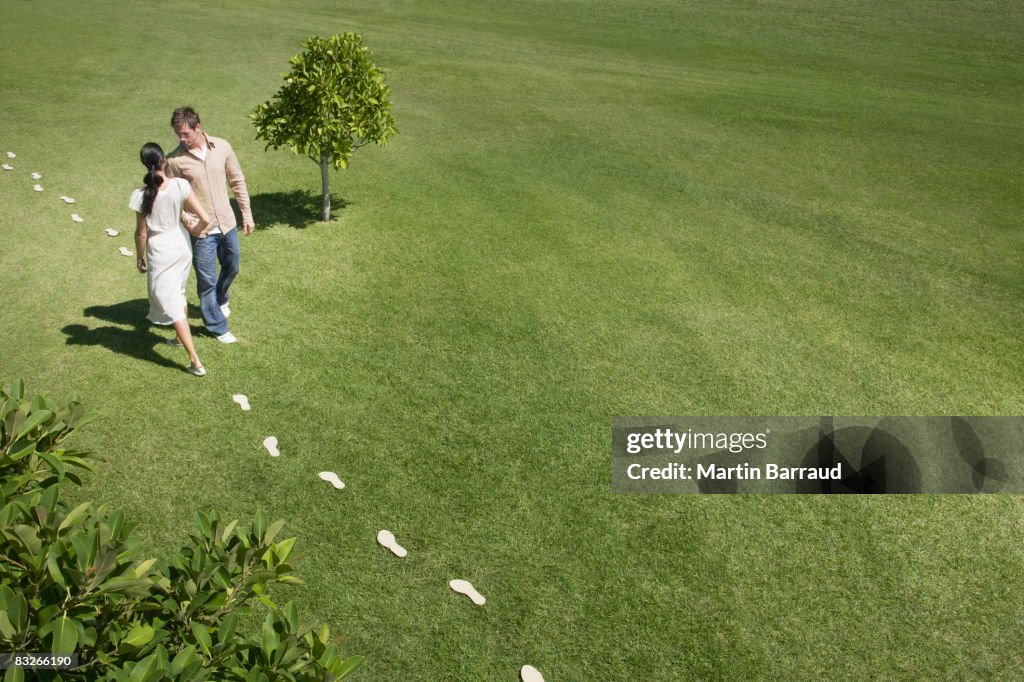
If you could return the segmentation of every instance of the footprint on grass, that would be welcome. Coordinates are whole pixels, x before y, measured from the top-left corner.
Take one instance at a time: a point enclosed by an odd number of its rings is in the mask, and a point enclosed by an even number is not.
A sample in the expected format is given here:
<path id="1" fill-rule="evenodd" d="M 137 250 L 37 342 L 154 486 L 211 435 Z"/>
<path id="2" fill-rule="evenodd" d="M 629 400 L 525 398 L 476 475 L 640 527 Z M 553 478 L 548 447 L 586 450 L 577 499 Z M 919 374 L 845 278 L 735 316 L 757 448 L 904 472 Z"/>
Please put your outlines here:
<path id="1" fill-rule="evenodd" d="M 14 170 L 14 167 L 6 163 L 1 166 L 4 170 L 11 171 L 9 170 Z"/>
<path id="2" fill-rule="evenodd" d="M 75 199 L 70 197 L 61 195 L 59 198 L 68 204 L 72 204 L 75 203 Z"/>
<path id="3" fill-rule="evenodd" d="M 76 213 L 72 213 L 70 217 L 74 222 L 79 223 L 84 222 L 84 218 L 83 218 L 79 215 Z"/>
<path id="4" fill-rule="evenodd" d="M 251 409 L 247 396 L 243 394 L 236 394 L 232 396 L 233 401 L 237 403 L 243 411 L 250 411 Z"/>
<path id="5" fill-rule="evenodd" d="M 345 484 L 340 479 L 335 472 L 329 471 L 323 471 L 318 474 L 319 478 L 330 484 L 336 489 L 341 490 L 345 488 Z"/>
<path id="6" fill-rule="evenodd" d="M 116 229 L 108 228 L 104 230 L 106 234 L 111 237 L 116 237 L 119 233 Z"/>
<path id="7" fill-rule="evenodd" d="M 31 178 L 37 180 L 42 178 L 42 174 L 41 174 L 37 172 L 32 172 L 31 174 Z"/>
<path id="8" fill-rule="evenodd" d="M 35 184 L 33 187 L 34 191 L 39 192 L 44 191 L 44 190 L 43 186 L 39 184 Z"/>
<path id="9" fill-rule="evenodd" d="M 395 536 L 390 530 L 380 530 L 377 535 L 377 542 L 384 547 L 388 549 L 398 557 L 402 558 L 406 557 L 408 553 L 406 549 L 397 543 Z"/>
<path id="10" fill-rule="evenodd" d="M 273 436 L 269 436 L 263 440 L 263 445 L 267 450 L 271 457 L 277 457 L 281 454 L 278 448 L 278 439 Z"/>
<path id="11" fill-rule="evenodd" d="M 6 154 L 8 158 L 16 158 L 16 154 L 14 152 L 8 151 Z"/>
<path id="12" fill-rule="evenodd" d="M 469 581 L 458 579 L 454 579 L 449 582 L 450 588 L 457 593 L 465 595 L 476 605 L 481 606 L 485 604 L 486 600 L 474 587 Z"/>
<path id="13" fill-rule="evenodd" d="M 520 671 L 520 675 L 522 682 L 544 682 L 544 679 L 540 672 L 534 667 L 530 665 L 523 665 Z"/>
<path id="14" fill-rule="evenodd" d="M 125 247 L 121 246 L 123 247 L 119 247 L 119 253 L 124 256 L 129 257 L 127 256 L 132 256 L 133 254 L 130 250 Z"/>

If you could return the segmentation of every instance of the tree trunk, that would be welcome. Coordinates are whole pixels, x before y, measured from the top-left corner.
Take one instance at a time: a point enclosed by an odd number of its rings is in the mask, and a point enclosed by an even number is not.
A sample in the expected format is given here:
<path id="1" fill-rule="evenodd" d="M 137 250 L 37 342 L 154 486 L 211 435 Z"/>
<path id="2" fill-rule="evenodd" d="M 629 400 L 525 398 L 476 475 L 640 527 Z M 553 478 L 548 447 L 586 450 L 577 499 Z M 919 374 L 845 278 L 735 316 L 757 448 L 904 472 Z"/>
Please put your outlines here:
<path id="1" fill-rule="evenodd" d="M 330 190 L 329 184 L 330 182 L 329 170 L 330 172 L 329 158 L 325 155 L 321 155 L 320 160 L 320 164 L 322 180 L 322 222 L 330 222 L 331 201 Z"/>

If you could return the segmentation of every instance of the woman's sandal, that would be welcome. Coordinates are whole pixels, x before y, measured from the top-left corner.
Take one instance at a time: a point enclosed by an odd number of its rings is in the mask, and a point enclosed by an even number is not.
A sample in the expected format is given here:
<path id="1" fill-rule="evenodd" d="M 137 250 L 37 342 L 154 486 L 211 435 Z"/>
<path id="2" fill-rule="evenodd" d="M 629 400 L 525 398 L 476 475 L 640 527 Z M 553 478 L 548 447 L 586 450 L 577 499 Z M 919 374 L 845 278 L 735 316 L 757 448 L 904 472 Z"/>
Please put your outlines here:
<path id="1" fill-rule="evenodd" d="M 205 367 L 201 365 L 198 366 L 191 364 L 186 368 L 186 371 L 198 377 L 201 377 L 206 375 Z"/>

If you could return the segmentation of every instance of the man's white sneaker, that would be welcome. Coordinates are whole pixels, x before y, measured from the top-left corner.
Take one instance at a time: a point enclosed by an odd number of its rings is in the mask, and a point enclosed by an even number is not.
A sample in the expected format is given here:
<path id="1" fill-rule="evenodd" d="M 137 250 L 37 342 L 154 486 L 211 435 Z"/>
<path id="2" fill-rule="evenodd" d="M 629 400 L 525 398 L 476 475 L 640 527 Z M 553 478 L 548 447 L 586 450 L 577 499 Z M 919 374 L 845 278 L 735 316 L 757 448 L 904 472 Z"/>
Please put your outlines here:
<path id="1" fill-rule="evenodd" d="M 220 308 L 225 318 L 226 318 L 230 317 L 231 313 L 229 306 L 230 305 L 226 303 L 226 304 L 220 306 Z"/>
<path id="2" fill-rule="evenodd" d="M 237 343 L 237 339 L 231 332 L 227 332 L 223 334 L 216 337 L 219 342 L 226 344 Z"/>

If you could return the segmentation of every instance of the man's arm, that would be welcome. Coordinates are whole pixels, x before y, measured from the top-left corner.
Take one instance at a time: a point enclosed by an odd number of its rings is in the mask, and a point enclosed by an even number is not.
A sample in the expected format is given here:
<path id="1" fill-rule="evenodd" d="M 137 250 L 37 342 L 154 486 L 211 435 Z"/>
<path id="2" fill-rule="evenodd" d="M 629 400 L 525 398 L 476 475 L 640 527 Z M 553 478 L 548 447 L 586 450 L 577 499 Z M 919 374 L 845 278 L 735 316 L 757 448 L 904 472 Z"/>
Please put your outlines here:
<path id="1" fill-rule="evenodd" d="M 182 210 L 182 215 L 188 214 L 196 216 L 198 221 L 195 225 L 185 228 L 191 235 L 198 238 L 205 238 L 208 234 L 209 224 L 210 220 L 208 215 L 197 198 L 195 192 L 190 191 L 185 200 Z"/>
<path id="2" fill-rule="evenodd" d="M 194 230 L 199 226 L 200 219 L 195 212 L 191 211 L 186 208 L 181 215 L 181 223 L 190 234 L 194 234 Z M 177 163 L 175 158 L 167 158 L 167 164 L 165 170 L 166 175 L 170 178 L 180 178 L 185 179 L 177 167 Z M 190 195 L 194 194 L 194 188 Z"/>
<path id="3" fill-rule="evenodd" d="M 255 227 L 251 209 L 249 196 L 243 172 L 232 147 L 229 146 L 227 151 L 226 168 L 226 173 L 229 185 L 235 198 L 242 216 L 243 229 L 246 236 L 251 235 Z"/>

